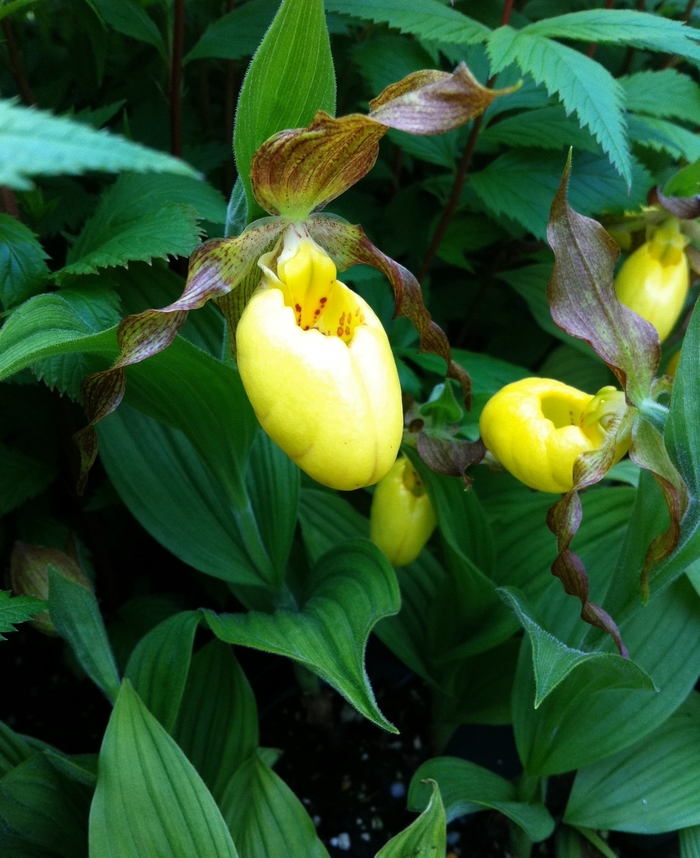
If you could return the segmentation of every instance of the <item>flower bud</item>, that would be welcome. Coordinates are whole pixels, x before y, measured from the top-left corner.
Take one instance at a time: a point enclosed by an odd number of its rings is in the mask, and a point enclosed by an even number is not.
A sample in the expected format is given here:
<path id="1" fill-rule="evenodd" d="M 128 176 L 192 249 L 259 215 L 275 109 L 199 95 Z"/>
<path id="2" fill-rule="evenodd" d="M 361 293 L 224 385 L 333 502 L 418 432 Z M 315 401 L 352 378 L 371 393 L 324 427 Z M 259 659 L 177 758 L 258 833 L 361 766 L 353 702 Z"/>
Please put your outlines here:
<path id="1" fill-rule="evenodd" d="M 370 516 L 370 539 L 383 551 L 390 563 L 395 566 L 404 566 L 416 559 L 431 535 L 437 523 L 430 499 L 418 474 L 406 457 L 400 457 L 389 471 L 380 481 L 374 493 Z"/>
<path id="2" fill-rule="evenodd" d="M 75 561 L 59 550 L 51 547 L 30 545 L 16 541 L 11 555 L 9 576 L 11 587 L 15 595 L 30 595 L 46 601 L 49 595 L 49 579 L 48 574 L 49 566 L 53 567 L 58 573 L 91 591 L 92 587 L 89 580 Z M 55 635 L 56 631 L 50 617 L 49 611 L 44 611 L 34 616 L 30 623 L 44 634 Z"/>
<path id="3" fill-rule="evenodd" d="M 580 454 L 601 448 L 612 422 L 623 415 L 626 409 L 624 394 L 611 387 L 605 387 L 594 397 L 553 379 L 527 378 L 505 386 L 487 402 L 480 419 L 481 437 L 487 449 L 511 474 L 531 488 L 552 493 L 567 492 L 573 488 L 573 466 Z M 628 441 L 623 441 L 617 444 L 615 461 L 619 461 L 628 449 Z"/>
<path id="4" fill-rule="evenodd" d="M 620 269 L 615 279 L 615 289 L 620 302 L 649 322 L 657 329 L 660 342 L 664 341 L 675 325 L 682 311 L 689 286 L 689 268 L 684 249 L 689 240 L 680 232 L 679 220 L 672 218 L 656 231 L 651 238 L 629 256 Z"/>
<path id="5" fill-rule="evenodd" d="M 303 224 L 292 224 L 283 235 L 283 244 L 259 260 L 264 279 L 243 311 L 236 333 L 238 367 L 245 390 L 264 430 L 302 470 L 320 483 L 336 489 L 350 490 L 377 483 L 393 464 L 402 438 L 403 422 L 400 385 L 393 355 L 384 329 L 368 303 L 337 280 L 334 262 L 308 235 Z"/>

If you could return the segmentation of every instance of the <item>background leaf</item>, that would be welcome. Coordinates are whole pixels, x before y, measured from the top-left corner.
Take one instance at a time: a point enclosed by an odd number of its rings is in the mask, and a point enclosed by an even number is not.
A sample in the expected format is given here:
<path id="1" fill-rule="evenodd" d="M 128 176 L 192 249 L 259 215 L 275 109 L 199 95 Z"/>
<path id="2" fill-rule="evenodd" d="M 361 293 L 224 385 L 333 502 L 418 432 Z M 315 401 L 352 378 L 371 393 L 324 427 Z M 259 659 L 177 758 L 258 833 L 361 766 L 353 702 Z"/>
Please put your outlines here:
<path id="1" fill-rule="evenodd" d="M 45 261 L 48 256 L 29 229 L 11 216 L 0 213 L 0 301 L 5 309 L 12 308 L 34 295 L 39 293 L 50 275 Z"/>
<path id="2" fill-rule="evenodd" d="M 0 633 L 15 631 L 14 625 L 30 620 L 36 614 L 44 610 L 46 606 L 45 602 L 38 600 L 31 596 L 18 596 L 12 597 L 9 591 L 0 590 Z M 4 635 L 0 634 L 0 640 L 5 640 Z"/>
<path id="3" fill-rule="evenodd" d="M 256 2 L 243 5 L 224 15 L 210 24 L 200 39 L 184 58 L 185 63 L 202 58 L 213 57 L 236 60 L 246 56 L 252 56 L 268 29 L 279 6 L 280 0 L 257 0 Z"/>
<path id="4" fill-rule="evenodd" d="M 418 818 L 408 828 L 396 835 L 377 853 L 376 858 L 403 858 L 408 855 L 418 858 L 430 858 L 434 855 L 442 855 L 446 849 L 446 816 L 437 782 L 431 781 L 430 785 L 432 793 L 426 807 Z"/>

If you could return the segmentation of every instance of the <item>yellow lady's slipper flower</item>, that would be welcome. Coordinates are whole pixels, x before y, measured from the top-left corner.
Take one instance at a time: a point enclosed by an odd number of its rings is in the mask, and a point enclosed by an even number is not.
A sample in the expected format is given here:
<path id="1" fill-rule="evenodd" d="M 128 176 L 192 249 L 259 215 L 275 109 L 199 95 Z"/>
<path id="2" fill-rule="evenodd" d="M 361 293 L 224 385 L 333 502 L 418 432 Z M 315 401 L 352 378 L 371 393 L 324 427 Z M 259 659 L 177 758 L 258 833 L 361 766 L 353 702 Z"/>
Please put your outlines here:
<path id="1" fill-rule="evenodd" d="M 612 418 L 623 415 L 626 408 L 624 393 L 605 386 L 595 397 L 555 380 L 540 378 L 526 378 L 506 386 L 491 398 L 484 408 L 480 420 L 481 435 L 486 448 L 511 474 L 531 488 L 552 493 L 567 492 L 573 488 L 573 468 L 578 455 L 601 448 Z M 627 441 L 617 444 L 615 462 L 622 458 L 629 447 Z"/>
<path id="2" fill-rule="evenodd" d="M 263 429 L 306 473 L 319 482 L 335 489 L 350 490 L 376 483 L 387 473 L 394 461 L 401 441 L 403 422 L 400 385 L 392 352 L 384 329 L 368 303 L 336 279 L 336 268 L 329 255 L 310 238 L 303 223 L 290 224 L 276 248 L 259 259 L 264 278 L 243 312 L 236 333 L 238 367 L 246 391 Z"/>
<path id="3" fill-rule="evenodd" d="M 419 476 L 407 458 L 401 456 L 389 471 L 380 481 L 374 493 L 370 516 L 370 539 L 383 551 L 390 563 L 395 566 L 404 566 L 416 559 L 431 535 L 437 523 L 430 499 Z"/>
<path id="4" fill-rule="evenodd" d="M 656 231 L 651 238 L 629 256 L 620 269 L 615 279 L 615 289 L 620 302 L 656 327 L 661 343 L 669 335 L 682 311 L 689 285 L 689 267 L 684 251 L 688 239 L 680 231 L 678 219 L 672 218 Z"/>

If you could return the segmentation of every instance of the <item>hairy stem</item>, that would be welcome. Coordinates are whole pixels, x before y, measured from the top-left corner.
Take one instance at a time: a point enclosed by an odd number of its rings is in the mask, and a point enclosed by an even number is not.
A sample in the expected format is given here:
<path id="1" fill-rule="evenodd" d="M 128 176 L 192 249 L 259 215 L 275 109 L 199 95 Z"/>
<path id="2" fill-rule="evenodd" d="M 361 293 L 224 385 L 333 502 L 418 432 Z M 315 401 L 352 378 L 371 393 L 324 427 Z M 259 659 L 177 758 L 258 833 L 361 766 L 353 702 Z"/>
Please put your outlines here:
<path id="1" fill-rule="evenodd" d="M 472 158 L 483 121 L 483 114 L 476 118 L 456 172 L 449 198 L 446 204 L 432 240 L 417 276 L 419 282 L 424 278 L 437 252 L 456 210 L 462 190 L 466 181 L 468 169 Z M 501 26 L 505 26 L 509 22 L 513 7 L 514 0 L 505 0 L 501 21 Z M 487 87 L 492 88 L 496 76 L 492 76 L 487 83 Z"/>
<path id="2" fill-rule="evenodd" d="M 184 42 L 184 32 L 185 0 L 174 0 L 174 17 L 173 38 L 171 58 L 169 87 L 171 131 L 171 151 L 174 156 L 180 157 L 182 153 L 182 65 Z"/>

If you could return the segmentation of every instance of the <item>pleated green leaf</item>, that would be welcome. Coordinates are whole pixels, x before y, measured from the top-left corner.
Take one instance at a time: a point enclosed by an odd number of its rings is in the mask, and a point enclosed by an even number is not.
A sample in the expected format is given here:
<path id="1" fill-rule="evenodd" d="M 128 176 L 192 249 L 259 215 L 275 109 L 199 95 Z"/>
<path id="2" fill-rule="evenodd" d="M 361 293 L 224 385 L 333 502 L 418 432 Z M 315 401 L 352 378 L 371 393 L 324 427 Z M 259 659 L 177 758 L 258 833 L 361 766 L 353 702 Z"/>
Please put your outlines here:
<path id="1" fill-rule="evenodd" d="M 318 837 L 313 823 L 300 801 L 283 781 L 256 753 L 241 764 L 231 779 L 221 801 L 221 810 L 239 852 L 246 858 L 294 858 L 328 858 L 328 853 Z"/>
<path id="2" fill-rule="evenodd" d="M 440 789 L 448 822 L 462 815 L 490 808 L 502 812 L 523 829 L 531 840 L 537 842 L 546 839 L 554 831 L 554 821 L 544 805 L 519 801 L 516 789 L 513 783 L 482 767 L 463 759 L 451 757 L 437 757 L 421 765 L 413 776 L 409 790 L 408 803 L 409 808 L 416 810 L 427 806 L 428 791 L 423 781 L 430 779 L 436 781 Z"/>
<path id="3" fill-rule="evenodd" d="M 142 702 L 127 680 L 123 685 L 106 731 L 100 754 L 98 782 L 90 814 L 89 838 L 90 858 L 145 858 L 152 855 L 162 858 L 237 858 L 238 854 L 220 812 L 207 788 L 184 754 Z"/>
<path id="4" fill-rule="evenodd" d="M 387 730 L 397 732 L 379 711 L 364 668 L 364 652 L 369 634 L 379 619 L 397 613 L 400 606 L 399 590 L 394 571 L 380 550 L 367 540 L 353 540 L 340 545 L 322 557 L 314 568 L 306 597 L 298 610 L 277 610 L 270 614 L 254 611 L 243 614 L 217 614 L 205 610 L 204 615 L 212 631 L 222 640 L 290 657 L 316 673 L 334 687 L 367 718 Z"/>
<path id="5" fill-rule="evenodd" d="M 198 612 L 187 611 L 176 614 L 160 623 L 141 640 L 134 650 L 127 665 L 125 674 L 148 709 L 171 734 L 177 716 L 189 669 L 195 632 L 200 622 Z"/>
<path id="6" fill-rule="evenodd" d="M 409 856 L 417 858 L 432 858 L 443 855 L 446 850 L 446 816 L 439 788 L 435 780 L 431 780 L 425 785 L 430 787 L 432 791 L 427 805 L 419 817 L 408 828 L 396 835 L 376 854 L 376 858 L 405 858 Z"/>
<path id="7" fill-rule="evenodd" d="M 700 825 L 697 825 L 683 829 L 679 832 L 680 846 L 680 858 L 700 858 Z"/>
<path id="8" fill-rule="evenodd" d="M 94 594 L 81 585 L 56 572 L 53 568 L 49 567 L 49 610 L 53 624 L 58 632 L 70 645 L 76 657 L 88 675 L 110 700 L 114 701 L 119 691 L 119 675 L 101 614 Z"/>
<path id="9" fill-rule="evenodd" d="M 242 762 L 256 752 L 258 745 L 258 721 L 256 701 L 251 688 L 230 646 L 214 638 L 193 656 L 183 698 L 173 736 L 194 766 L 220 806 L 224 791 L 233 774 Z"/>
<path id="10" fill-rule="evenodd" d="M 310 123 L 317 109 L 333 115 L 335 111 L 335 76 L 322 0 L 284 0 L 253 59 L 247 73 L 239 96 L 234 133 L 234 147 L 237 169 L 245 187 L 248 204 L 249 220 L 263 212 L 251 194 L 250 167 L 254 152 L 269 137 L 283 129 L 304 127 Z"/>
<path id="11" fill-rule="evenodd" d="M 700 805 L 697 798 L 700 793 L 700 695 L 694 692 L 688 700 L 661 726 L 642 740 L 623 751 L 578 771 L 563 819 L 570 825 L 651 834 L 700 825 Z"/>

